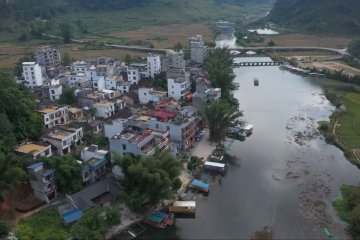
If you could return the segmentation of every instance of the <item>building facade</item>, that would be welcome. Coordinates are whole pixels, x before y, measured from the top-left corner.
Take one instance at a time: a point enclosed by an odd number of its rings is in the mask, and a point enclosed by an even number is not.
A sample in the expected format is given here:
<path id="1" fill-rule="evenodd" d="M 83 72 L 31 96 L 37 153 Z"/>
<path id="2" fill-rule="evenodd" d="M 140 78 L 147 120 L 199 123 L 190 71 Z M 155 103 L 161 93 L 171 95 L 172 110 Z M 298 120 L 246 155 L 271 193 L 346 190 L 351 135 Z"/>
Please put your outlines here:
<path id="1" fill-rule="evenodd" d="M 37 49 L 36 54 L 36 59 L 37 63 L 43 66 L 47 67 L 51 67 L 60 66 L 61 64 L 61 57 L 59 52 L 58 49 L 49 46 L 45 46 Z"/>
<path id="2" fill-rule="evenodd" d="M 40 87 L 43 85 L 43 78 L 41 69 L 40 65 L 35 62 L 24 62 L 22 63 L 23 73 L 23 78 L 25 82 L 25 86 L 29 88 Z"/>

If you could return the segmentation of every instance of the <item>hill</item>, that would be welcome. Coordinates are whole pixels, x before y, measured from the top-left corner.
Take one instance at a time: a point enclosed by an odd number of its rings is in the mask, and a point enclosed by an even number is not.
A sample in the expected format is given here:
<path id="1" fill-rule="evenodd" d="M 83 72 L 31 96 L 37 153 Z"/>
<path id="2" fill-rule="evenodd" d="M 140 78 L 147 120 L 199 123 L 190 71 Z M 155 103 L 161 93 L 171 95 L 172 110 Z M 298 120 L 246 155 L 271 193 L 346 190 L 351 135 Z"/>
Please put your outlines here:
<path id="1" fill-rule="evenodd" d="M 333 34 L 360 35 L 360 0 L 281 0 L 277 0 L 272 10 L 267 18 L 270 21 L 280 25 L 286 27 L 313 33 Z"/>
<path id="2" fill-rule="evenodd" d="M 172 23 L 186 23 L 190 21 L 200 22 L 211 21 L 215 19 L 224 18 L 240 19 L 251 7 L 250 12 L 256 12 L 258 6 L 269 9 L 274 0 L 185 0 L 103 0 L 0 0 L 0 31 L 9 32 L 15 31 L 18 29 L 29 27 L 34 19 L 49 20 L 54 19 L 69 23 L 74 20 L 80 19 L 85 23 L 94 21 L 105 22 L 105 23 L 114 21 L 127 22 L 130 20 L 136 21 L 140 24 L 150 24 L 157 25 L 168 20 Z M 155 21 L 150 22 L 146 21 L 142 22 L 143 18 L 148 15 L 156 15 Z M 108 26 L 104 25 L 98 29 L 106 28 Z"/>

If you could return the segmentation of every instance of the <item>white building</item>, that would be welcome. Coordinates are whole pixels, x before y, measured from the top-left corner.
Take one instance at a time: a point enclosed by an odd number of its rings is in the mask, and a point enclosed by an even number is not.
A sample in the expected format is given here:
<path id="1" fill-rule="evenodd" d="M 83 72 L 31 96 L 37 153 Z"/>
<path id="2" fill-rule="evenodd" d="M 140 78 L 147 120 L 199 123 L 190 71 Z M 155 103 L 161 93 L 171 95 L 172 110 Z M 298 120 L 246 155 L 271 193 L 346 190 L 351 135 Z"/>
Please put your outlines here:
<path id="1" fill-rule="evenodd" d="M 23 77 L 25 81 L 25 86 L 29 88 L 39 87 L 42 86 L 43 82 L 43 78 L 41 69 L 40 65 L 35 62 L 24 62 L 22 63 L 23 71 Z"/>
<path id="2" fill-rule="evenodd" d="M 36 57 L 37 63 L 43 66 L 48 67 L 60 66 L 61 64 L 61 59 L 59 51 L 55 48 L 49 46 L 45 46 L 37 49 L 36 53 Z"/>
<path id="3" fill-rule="evenodd" d="M 57 152 L 60 156 L 70 153 L 72 149 L 73 149 L 75 144 L 80 144 L 82 140 L 83 135 L 83 131 L 82 127 L 78 128 L 65 128 L 55 127 L 41 138 L 45 141 L 48 141 L 53 146 L 56 148 Z"/>
<path id="4" fill-rule="evenodd" d="M 184 77 L 180 77 L 176 78 L 170 78 L 167 80 L 168 90 L 168 96 L 173 98 L 177 100 L 181 99 L 188 93 L 189 93 L 191 86 L 191 82 L 189 81 Z"/>
<path id="5" fill-rule="evenodd" d="M 118 82 L 117 85 L 117 90 L 118 90 L 122 93 L 126 93 L 130 91 L 130 87 L 132 83 L 127 81 L 120 81 L 122 82 Z"/>
<path id="6" fill-rule="evenodd" d="M 197 36 L 189 38 L 188 41 L 188 50 L 190 54 L 190 58 L 192 62 L 199 64 L 203 64 L 205 59 L 207 55 L 207 48 L 203 39 L 202 35 L 197 35 Z"/>
<path id="7" fill-rule="evenodd" d="M 157 91 L 152 88 L 151 88 L 142 87 L 138 89 L 139 100 L 141 104 L 146 104 L 150 102 L 156 102 L 154 103 L 161 101 L 166 98 L 167 94 L 167 92 L 161 91 Z"/>
<path id="8" fill-rule="evenodd" d="M 86 77 L 85 73 L 81 72 L 78 73 L 74 72 L 69 72 L 65 74 L 64 82 L 63 83 L 67 85 L 69 87 L 77 87 L 84 83 L 88 81 L 86 78 Z"/>
<path id="9" fill-rule="evenodd" d="M 52 78 L 54 79 L 47 79 L 43 80 L 43 86 L 47 87 L 51 86 L 60 85 L 60 79 L 56 78 Z"/>
<path id="10" fill-rule="evenodd" d="M 96 114 L 94 114 L 98 117 L 107 118 L 113 116 L 115 113 L 115 103 L 113 102 L 104 101 L 96 103 L 92 106 L 96 109 Z"/>
<path id="11" fill-rule="evenodd" d="M 113 120 L 110 122 L 105 122 L 104 125 L 104 133 L 105 137 L 109 138 L 109 139 L 120 132 L 122 132 L 124 128 L 124 123 L 128 121 L 127 119 L 119 119 L 121 118 Z"/>
<path id="12" fill-rule="evenodd" d="M 88 69 L 89 65 L 87 62 L 83 61 L 77 61 L 73 62 L 72 66 L 73 68 L 76 73 L 83 73 Z"/>
<path id="13" fill-rule="evenodd" d="M 46 108 L 39 110 L 37 110 L 43 117 L 44 124 L 46 128 L 50 128 L 59 125 L 63 125 L 67 123 L 68 119 L 68 106 L 63 106 L 65 107 L 52 107 Z"/>
<path id="14" fill-rule="evenodd" d="M 149 76 L 152 78 L 154 78 L 155 75 L 160 73 L 161 69 L 161 63 L 160 56 L 158 55 L 151 55 L 147 57 L 147 65 Z"/>
<path id="15" fill-rule="evenodd" d="M 61 95 L 62 95 L 63 89 L 62 85 L 53 85 L 49 86 L 49 92 L 50 100 L 53 101 L 59 100 Z"/>
<path id="16" fill-rule="evenodd" d="M 128 81 L 132 84 L 138 84 L 138 83 L 140 80 L 140 73 L 138 69 L 132 67 L 128 69 Z"/>
<path id="17" fill-rule="evenodd" d="M 105 80 L 103 76 L 95 76 L 91 78 L 92 85 L 93 89 L 98 90 L 106 89 L 105 88 Z"/>
<path id="18" fill-rule="evenodd" d="M 122 77 L 120 76 L 121 77 L 113 75 L 111 76 L 106 76 L 105 79 L 105 88 L 109 90 L 116 90 L 117 88 L 117 83 L 121 81 L 122 81 Z"/>

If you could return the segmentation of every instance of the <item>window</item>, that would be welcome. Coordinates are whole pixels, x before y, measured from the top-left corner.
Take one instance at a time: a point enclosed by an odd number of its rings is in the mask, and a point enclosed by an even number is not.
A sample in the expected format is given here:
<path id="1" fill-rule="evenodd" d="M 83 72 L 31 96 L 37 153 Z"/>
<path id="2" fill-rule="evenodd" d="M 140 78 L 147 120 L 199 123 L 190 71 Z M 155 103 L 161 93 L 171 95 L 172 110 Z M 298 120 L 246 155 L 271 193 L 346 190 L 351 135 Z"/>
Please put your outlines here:
<path id="1" fill-rule="evenodd" d="M 167 131 L 170 131 L 170 126 L 165 127 L 167 128 Z"/>
<path id="2" fill-rule="evenodd" d="M 51 94 L 55 94 L 55 91 L 53 90 L 51 90 Z"/>
<path id="3" fill-rule="evenodd" d="M 136 80 L 136 76 L 133 76 L 133 80 Z"/>
<path id="4" fill-rule="evenodd" d="M 122 144 L 122 149 L 125 151 L 127 148 L 126 144 Z"/>
<path id="5" fill-rule="evenodd" d="M 173 84 L 172 87 L 173 88 L 174 88 Z"/>
<path id="6" fill-rule="evenodd" d="M 146 96 L 147 95 L 144 91 L 144 95 Z"/>
<path id="7" fill-rule="evenodd" d="M 156 124 L 155 128 L 156 126 L 156 129 L 159 129 L 159 124 Z"/>
<path id="8" fill-rule="evenodd" d="M 174 91 L 172 91 L 172 94 L 174 94 Z"/>
<path id="9" fill-rule="evenodd" d="M 65 139 L 63 142 L 62 140 L 62 145 L 65 146 L 67 145 L 67 143 Z"/>

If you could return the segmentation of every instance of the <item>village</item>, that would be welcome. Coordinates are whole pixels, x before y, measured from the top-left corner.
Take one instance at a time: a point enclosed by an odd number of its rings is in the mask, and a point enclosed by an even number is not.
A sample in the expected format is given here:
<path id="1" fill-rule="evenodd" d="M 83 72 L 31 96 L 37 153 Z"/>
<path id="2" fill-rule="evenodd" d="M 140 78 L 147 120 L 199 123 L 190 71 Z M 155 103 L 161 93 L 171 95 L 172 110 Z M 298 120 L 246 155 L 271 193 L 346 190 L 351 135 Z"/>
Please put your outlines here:
<path id="1" fill-rule="evenodd" d="M 115 159 L 122 159 L 128 155 L 139 156 L 145 159 L 166 153 L 180 160 L 183 166 L 175 192 L 177 201 L 166 201 L 164 205 L 150 206 L 145 213 L 135 214 L 121 202 L 122 214 L 118 224 L 107 231 L 106 238 L 110 238 L 141 221 L 155 228 L 164 228 L 173 223 L 173 214 L 195 214 L 196 203 L 184 193 L 190 188 L 205 194 L 209 194 L 209 184 L 195 178 L 194 169 L 199 168 L 221 175 L 225 173 L 224 149 L 209 141 L 209 131 L 206 120 L 202 113 L 206 105 L 220 100 L 222 92 L 221 88 L 214 88 L 206 76 L 204 66 L 209 51 L 201 35 L 188 38 L 187 52 L 169 50 L 163 55 L 152 53 L 143 58 L 122 61 L 111 57 L 102 57 L 73 60 L 69 66 L 64 66 L 59 51 L 52 46 L 42 46 L 35 53 L 36 61 L 22 62 L 22 76 L 15 81 L 27 88 L 37 97 L 37 111 L 43 122 L 44 130 L 41 137 L 35 141 L 29 139 L 18 144 L 15 153 L 21 156 L 30 156 L 33 161 L 26 168 L 33 195 L 37 199 L 33 205 L 24 207 L 21 211 L 30 213 L 49 207 L 57 211 L 65 227 L 70 226 L 81 219 L 87 210 L 117 204 L 121 188 L 117 180 L 124 178 L 124 170 Z M 66 157 L 67 155 L 76 156 L 78 164 L 81 165 L 82 186 L 80 191 L 65 194 L 57 188 L 57 172 L 42 160 L 54 156 Z M 229 129 L 229 134 L 236 135 L 239 127 L 235 125 Z M 246 133 L 242 132 L 241 137 L 251 134 L 252 125 Z M 165 205 L 169 206 L 170 213 L 162 212 Z M 132 237 L 137 234 L 130 232 Z"/>

